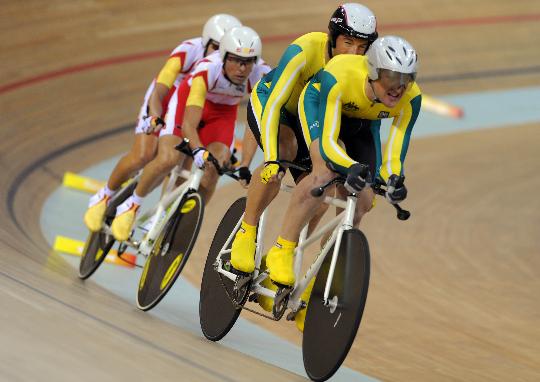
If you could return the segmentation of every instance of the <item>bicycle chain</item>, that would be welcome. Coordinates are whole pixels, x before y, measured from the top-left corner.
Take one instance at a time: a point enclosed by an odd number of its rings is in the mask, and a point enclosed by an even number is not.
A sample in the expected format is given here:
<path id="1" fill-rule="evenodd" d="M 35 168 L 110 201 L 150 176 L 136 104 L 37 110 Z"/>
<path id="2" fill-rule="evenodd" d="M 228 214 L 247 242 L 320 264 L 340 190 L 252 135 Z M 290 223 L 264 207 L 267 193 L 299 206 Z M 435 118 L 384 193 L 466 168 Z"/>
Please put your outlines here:
<path id="1" fill-rule="evenodd" d="M 245 307 L 244 305 L 240 305 L 230 294 L 227 287 L 225 285 L 223 281 L 223 276 L 218 272 L 219 277 L 222 285 L 225 290 L 226 293 L 233 305 L 236 309 L 240 309 L 248 311 L 260 316 L 270 319 L 274 321 L 278 321 L 282 318 L 276 318 L 272 316 L 265 314 L 259 312 L 250 308 Z M 246 295 L 245 299 L 249 298 Z"/>

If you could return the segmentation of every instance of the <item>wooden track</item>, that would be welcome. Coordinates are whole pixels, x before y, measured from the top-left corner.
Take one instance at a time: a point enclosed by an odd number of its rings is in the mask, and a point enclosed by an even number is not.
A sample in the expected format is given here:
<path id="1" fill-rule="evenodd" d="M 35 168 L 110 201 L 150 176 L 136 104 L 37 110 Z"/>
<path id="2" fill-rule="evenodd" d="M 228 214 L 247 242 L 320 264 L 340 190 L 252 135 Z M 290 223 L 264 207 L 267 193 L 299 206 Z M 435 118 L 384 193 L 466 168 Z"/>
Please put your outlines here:
<path id="1" fill-rule="evenodd" d="M 104 1 L 30 0 L 23 2 L 2 2 L 0 9 L 0 62 L 0 89 L 12 83 L 11 90 L 0 90 L 1 142 L 0 275 L 1 328 L 0 380 L 40 380 L 44 374 L 51 380 L 120 380 L 184 376 L 189 381 L 227 380 L 224 371 L 232 365 L 241 372 L 232 380 L 294 380 L 298 377 L 184 332 L 141 312 L 92 283 L 79 283 L 76 272 L 50 251 L 40 231 L 39 216 L 44 199 L 59 185 L 64 170 L 77 171 L 129 148 L 131 132 L 120 127 L 133 124 L 146 86 L 164 61 L 165 55 L 84 69 L 80 65 L 137 54 L 171 50 L 180 40 L 199 35 L 202 23 L 215 12 L 233 13 L 268 39 L 263 48 L 265 59 L 274 65 L 291 37 L 313 30 L 325 30 L 329 14 L 339 2 L 287 1 L 258 2 Z M 413 140 L 407 162 L 409 195 L 406 205 L 414 212 L 410 222 L 399 223 L 382 200 L 363 225 L 371 244 L 374 268 L 364 321 L 346 365 L 383 380 L 540 381 L 540 239 L 540 204 L 537 194 L 540 132 L 538 124 Z M 457 1 L 364 1 L 378 16 L 381 32 L 403 35 L 419 50 L 421 62 L 420 85 L 428 94 L 444 94 L 540 85 L 540 3 L 536 1 Z M 206 248 L 227 202 L 242 193 L 235 185 L 223 190 L 221 203 L 210 203 L 200 239 L 185 274 L 195 283 L 199 281 Z M 284 337 L 299 343 L 301 338 L 292 324 L 267 322 L 245 315 Z M 62 76 L 62 68 L 82 69 Z M 57 70 L 56 76 L 37 77 Z M 35 77 L 34 83 L 18 82 Z"/>

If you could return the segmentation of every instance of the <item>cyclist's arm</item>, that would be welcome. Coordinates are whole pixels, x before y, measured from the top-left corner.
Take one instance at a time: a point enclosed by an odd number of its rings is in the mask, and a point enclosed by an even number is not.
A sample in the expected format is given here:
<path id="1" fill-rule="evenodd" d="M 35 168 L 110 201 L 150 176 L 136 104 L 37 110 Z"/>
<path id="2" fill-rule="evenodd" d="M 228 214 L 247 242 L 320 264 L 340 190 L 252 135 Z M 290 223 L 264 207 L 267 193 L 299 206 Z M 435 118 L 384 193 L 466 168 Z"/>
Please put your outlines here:
<path id="1" fill-rule="evenodd" d="M 240 163 L 237 167 L 249 167 L 256 152 L 258 145 L 253 133 L 250 128 L 246 128 L 244 134 L 242 145 L 242 157 Z"/>
<path id="2" fill-rule="evenodd" d="M 204 75 L 205 71 L 197 75 L 192 79 L 192 83 L 190 88 L 190 92 L 186 102 L 186 108 L 184 113 L 184 117 L 182 125 L 182 132 L 185 138 L 189 139 L 191 148 L 194 149 L 198 147 L 203 147 L 202 142 L 200 141 L 197 129 L 202 118 L 202 113 L 206 99 L 207 89 L 207 83 Z"/>
<path id="3" fill-rule="evenodd" d="M 305 54 L 299 46 L 293 44 L 288 47 L 275 70 L 272 80 L 272 84 L 270 90 L 270 95 L 266 103 L 261 119 L 261 141 L 263 148 L 265 161 L 273 161 L 278 159 L 278 138 L 280 111 L 283 105 L 287 102 L 300 75 L 302 70 L 306 64 Z"/>
<path id="4" fill-rule="evenodd" d="M 399 176 L 403 174 L 403 165 L 408 148 L 411 133 L 419 113 L 421 105 L 422 96 L 419 94 L 403 107 L 399 115 L 395 116 L 390 131 L 388 139 L 382 158 L 382 162 L 380 170 L 380 175 L 386 183 L 391 174 L 395 174 Z"/>
<path id="5" fill-rule="evenodd" d="M 149 115 L 158 117 L 162 116 L 163 112 L 162 102 L 173 85 L 177 75 L 181 72 L 183 63 L 183 55 L 179 54 L 169 57 L 169 58 L 157 76 L 154 89 L 149 99 Z"/>
<path id="6" fill-rule="evenodd" d="M 349 167 L 356 162 L 350 158 L 338 142 L 341 124 L 341 111 L 342 107 L 341 98 L 342 93 L 339 85 L 334 77 L 329 72 L 321 72 L 321 84 L 319 114 L 319 121 L 322 125 L 319 145 L 321 154 L 324 160 L 331 165 L 333 169 L 345 175 Z"/>

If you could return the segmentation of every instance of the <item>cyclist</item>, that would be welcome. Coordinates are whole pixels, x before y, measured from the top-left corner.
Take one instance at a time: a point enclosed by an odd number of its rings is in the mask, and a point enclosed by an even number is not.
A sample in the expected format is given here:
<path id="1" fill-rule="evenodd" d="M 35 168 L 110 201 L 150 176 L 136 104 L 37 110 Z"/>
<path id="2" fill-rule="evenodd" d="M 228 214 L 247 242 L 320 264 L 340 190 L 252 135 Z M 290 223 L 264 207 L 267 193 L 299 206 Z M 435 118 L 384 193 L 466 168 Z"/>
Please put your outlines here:
<path id="1" fill-rule="evenodd" d="M 306 143 L 310 148 L 313 171 L 298 184 L 292 196 L 279 237 L 267 255 L 266 262 L 272 280 L 278 284 L 293 285 L 295 281 L 293 266 L 294 251 L 301 229 L 309 220 L 324 198 L 311 196 L 310 190 L 334 178 L 336 173 L 346 177 L 345 187 L 338 187 L 338 194 L 344 199 L 350 192 L 358 195 L 355 225 L 359 225 L 361 217 L 373 207 L 374 193 L 369 185 L 372 174 L 387 184 L 386 197 L 390 203 L 398 203 L 406 198 L 407 190 L 404 184 L 403 167 L 411 133 L 420 110 L 422 97 L 420 89 L 415 81 L 417 70 L 417 54 L 413 47 L 404 39 L 394 36 L 378 38 L 371 46 L 365 57 L 346 55 L 333 58 L 323 70 L 314 77 L 304 90 L 299 100 L 299 111 Z M 381 152 L 379 129 L 382 118 L 394 118 L 385 151 Z M 297 318 L 297 324 L 302 331 L 305 310 Z M 310 291 L 306 290 L 303 300 L 308 301 Z M 369 172 L 364 169 L 363 164 L 369 165 Z"/>
<path id="2" fill-rule="evenodd" d="M 135 132 L 135 141 L 129 152 L 121 158 L 113 170 L 107 183 L 98 193 L 91 197 L 88 209 L 84 216 L 84 221 L 90 231 L 96 232 L 101 228 L 108 200 L 121 186 L 126 181 L 155 157 L 157 150 L 158 137 L 157 132 L 164 124 L 163 118 L 167 111 L 168 103 L 181 81 L 195 66 L 201 59 L 219 49 L 219 43 L 226 30 L 236 26 L 241 26 L 240 21 L 233 16 L 225 14 L 218 14 L 211 17 L 204 25 L 202 36 L 184 41 L 173 50 L 168 59 L 156 78 L 151 83 L 147 90 L 141 107 Z"/>
<path id="3" fill-rule="evenodd" d="M 285 51 L 277 67 L 264 77 L 252 92 L 248 108 L 248 123 L 264 153 L 264 164 L 255 170 L 253 179 L 249 186 L 246 210 L 240 229 L 236 235 L 232 245 L 231 264 L 237 270 L 247 273 L 253 272 L 255 265 L 254 261 L 256 228 L 257 223 L 262 213 L 279 192 L 280 182 L 285 172 L 278 164 L 277 160 L 293 160 L 297 162 L 309 161 L 309 153 L 303 138 L 297 115 L 297 105 L 300 94 L 305 85 L 332 57 L 344 54 L 364 54 L 368 47 L 377 37 L 375 16 L 367 7 L 354 3 L 340 5 L 331 16 L 328 33 L 314 32 L 302 36 L 291 43 Z M 300 171 L 290 169 L 296 183 L 302 175 Z M 264 297 L 260 296 L 259 303 L 267 310 L 272 309 L 264 302 Z"/>
<path id="4" fill-rule="evenodd" d="M 199 63 L 190 75 L 181 83 L 171 101 L 169 107 L 177 112 L 167 114 L 164 128 L 160 133 L 157 156 L 144 169 L 140 180 L 132 196 L 118 207 L 111 229 L 115 238 L 121 242 L 129 237 L 137 211 L 145 196 L 157 186 L 176 164 L 181 162 L 183 155 L 175 149 L 183 137 L 187 137 L 194 156 L 195 165 L 205 170 L 201 183 L 201 195 L 207 203 L 214 192 L 218 177 L 215 167 L 207 164 L 206 160 L 209 151 L 223 166 L 231 156 L 230 147 L 233 141 L 238 104 L 260 78 L 271 70 L 261 58 L 262 45 L 258 34 L 251 28 L 243 26 L 234 28 L 226 32 L 220 43 L 219 51 L 208 56 Z"/>

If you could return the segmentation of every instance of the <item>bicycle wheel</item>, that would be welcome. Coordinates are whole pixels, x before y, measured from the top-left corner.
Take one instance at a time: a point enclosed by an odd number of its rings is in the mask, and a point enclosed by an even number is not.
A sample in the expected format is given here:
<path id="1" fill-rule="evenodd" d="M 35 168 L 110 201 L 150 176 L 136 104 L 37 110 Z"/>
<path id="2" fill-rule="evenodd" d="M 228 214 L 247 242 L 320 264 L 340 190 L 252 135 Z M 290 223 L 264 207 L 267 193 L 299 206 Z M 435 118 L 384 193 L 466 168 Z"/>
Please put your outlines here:
<path id="1" fill-rule="evenodd" d="M 237 307 L 233 303 L 230 298 L 238 292 L 234 290 L 234 282 L 225 277 L 221 277 L 214 267 L 218 255 L 231 233 L 235 234 L 234 228 L 244 212 L 246 204 L 246 197 L 239 198 L 231 205 L 221 221 L 217 229 L 211 245 L 205 265 L 201 286 L 199 307 L 200 323 L 203 334 L 208 339 L 214 341 L 218 341 L 224 337 L 234 325 L 242 309 Z M 223 263 L 230 260 L 230 253 L 222 256 Z M 242 305 L 245 303 L 248 293 L 237 301 Z M 230 243 L 227 249 L 230 249 L 231 245 Z"/>
<path id="2" fill-rule="evenodd" d="M 307 310 L 302 344 L 304 365 L 309 378 L 315 381 L 324 381 L 331 377 L 340 367 L 347 355 L 356 335 L 363 313 L 368 291 L 370 271 L 370 257 L 368 243 L 364 234 L 358 230 L 348 230 L 343 233 L 341 245 L 330 291 L 329 299 L 337 297 L 337 308 L 332 312 L 330 308 L 323 305 L 324 291 L 333 252 L 329 253 L 318 273 Z"/>
<path id="3" fill-rule="evenodd" d="M 199 233 L 204 211 L 204 206 L 201 197 L 197 192 L 185 196 L 176 211 L 165 225 L 157 238 L 145 264 L 139 283 L 137 295 L 137 306 L 142 310 L 146 311 L 157 305 L 170 289 L 180 274 L 188 259 Z"/>
<path id="4" fill-rule="evenodd" d="M 91 232 L 87 238 L 82 254 L 79 269 L 79 278 L 86 279 L 92 275 L 99 267 L 102 264 L 115 241 L 113 236 L 100 231 L 101 232 Z M 137 184 L 136 180 L 130 183 L 116 195 L 113 198 L 107 207 L 105 215 L 105 223 L 110 226 L 115 216 L 117 206 L 127 199 L 133 192 Z"/>

